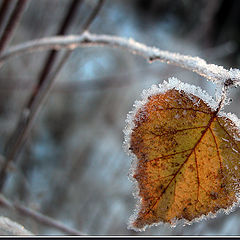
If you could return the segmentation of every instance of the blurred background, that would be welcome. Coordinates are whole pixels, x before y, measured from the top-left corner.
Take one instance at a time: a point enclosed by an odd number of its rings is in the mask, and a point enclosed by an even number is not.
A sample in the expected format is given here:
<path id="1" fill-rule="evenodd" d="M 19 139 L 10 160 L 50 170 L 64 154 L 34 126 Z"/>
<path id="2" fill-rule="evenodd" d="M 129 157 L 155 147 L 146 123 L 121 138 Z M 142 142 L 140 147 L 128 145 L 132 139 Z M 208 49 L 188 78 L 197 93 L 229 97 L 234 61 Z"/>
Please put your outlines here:
<path id="1" fill-rule="evenodd" d="M 137 232 L 127 229 L 127 223 L 135 207 L 135 200 L 132 194 L 132 184 L 127 177 L 132 162 L 122 148 L 124 126 L 127 113 L 131 110 L 135 100 L 140 98 L 142 90 L 175 76 L 182 81 L 200 86 L 213 96 L 215 92 L 215 85 L 189 71 L 158 62 L 150 64 L 141 57 L 133 55 L 123 50 L 105 47 L 77 48 L 62 69 L 56 80 L 47 100 L 40 111 L 26 142 L 14 166 L 8 170 L 7 180 L 2 193 L 9 199 L 36 210 L 86 234 L 93 235 L 240 235 L 240 213 L 239 208 L 229 215 L 220 215 L 216 218 L 183 227 L 169 228 L 164 225 L 148 229 L 144 232 Z M 100 34 L 109 34 L 132 38 L 145 44 L 178 53 L 202 57 L 208 62 L 224 66 L 226 68 L 239 68 L 240 60 L 240 0 L 200 0 L 196 1 L 186 0 L 118 0 L 112 1 L 106 0 L 99 13 L 88 30 Z M 3 156 L 7 144 L 13 133 L 21 113 L 38 81 L 49 53 L 44 51 L 10 59 L 0 68 L 0 151 Z M 9 46 L 38 38 L 56 35 L 60 26 L 72 3 L 68 0 L 29 0 L 11 41 Z M 1 207 L 0 215 L 5 216 L 21 224 L 35 234 L 45 235 L 50 234 L 56 235 L 65 233 L 52 227 L 43 225 L 27 217 Z M 93 0 L 78 1 L 76 13 L 65 34 L 78 34 L 84 23 L 99 1 Z M 240 101 L 238 88 L 231 91 L 233 102 L 224 109 L 240 116 L 239 106 Z M 9 16 L 17 1 L 11 0 L 7 13 Z M 8 19 L 5 18 L 0 30 L 1 35 Z M 7 1 L 0 0 L 1 6 Z"/>

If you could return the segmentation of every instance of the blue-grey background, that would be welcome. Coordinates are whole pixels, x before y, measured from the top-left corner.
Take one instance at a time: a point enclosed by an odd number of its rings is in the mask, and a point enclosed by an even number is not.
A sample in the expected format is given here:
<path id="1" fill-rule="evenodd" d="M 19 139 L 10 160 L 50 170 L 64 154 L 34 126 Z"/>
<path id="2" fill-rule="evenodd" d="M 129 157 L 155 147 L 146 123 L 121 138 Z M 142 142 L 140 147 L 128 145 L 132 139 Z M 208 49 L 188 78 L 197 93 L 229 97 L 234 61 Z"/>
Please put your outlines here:
<path id="1" fill-rule="evenodd" d="M 90 235 L 240 235 L 240 213 L 238 209 L 229 215 L 221 215 L 217 218 L 183 227 L 169 228 L 165 226 L 152 227 L 144 232 L 138 233 L 127 229 L 127 222 L 135 207 L 135 201 L 132 195 L 132 183 L 127 179 L 131 161 L 122 149 L 123 135 L 122 131 L 125 125 L 125 119 L 135 100 L 140 98 L 141 90 L 174 76 L 182 81 L 200 86 L 214 96 L 215 86 L 190 71 L 158 62 L 150 64 L 142 58 L 119 49 L 96 47 L 92 48 L 80 48 L 74 51 L 58 77 L 46 103 L 39 114 L 25 146 L 17 162 L 17 168 L 10 171 L 8 180 L 3 193 L 10 199 L 32 208 Z M 238 69 L 240 61 L 239 48 L 240 44 L 239 19 L 240 2 L 223 0 L 201 0 L 197 1 L 183 0 L 130 0 L 106 1 L 102 9 L 90 28 L 91 32 L 101 34 L 111 34 L 134 39 L 151 46 L 155 46 L 161 49 L 201 57 L 209 62 Z M 0 149 L 3 153 L 4 146 L 15 126 L 23 106 L 28 98 L 40 72 L 46 56 L 46 51 L 29 54 L 9 60 L 0 70 Z M 53 36 L 69 4 L 70 0 L 31 0 L 25 12 L 10 45 L 47 36 Z M 0 214 L 20 223 L 35 234 L 63 234 L 58 230 L 44 226 L 30 219 L 0 208 Z M 79 32 L 84 21 L 96 4 L 96 0 L 85 0 L 68 32 L 73 34 Z M 232 92 L 233 103 L 225 109 L 239 115 L 239 90 L 235 88 Z"/>

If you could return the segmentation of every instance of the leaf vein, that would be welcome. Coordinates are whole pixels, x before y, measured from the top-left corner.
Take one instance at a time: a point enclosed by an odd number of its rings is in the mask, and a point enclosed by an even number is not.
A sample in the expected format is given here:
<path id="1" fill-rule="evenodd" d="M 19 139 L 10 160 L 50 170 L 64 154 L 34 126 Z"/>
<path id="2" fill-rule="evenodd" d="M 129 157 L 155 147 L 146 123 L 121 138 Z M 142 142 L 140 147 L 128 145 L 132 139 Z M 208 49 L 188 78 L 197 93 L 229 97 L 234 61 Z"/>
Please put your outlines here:
<path id="1" fill-rule="evenodd" d="M 197 194 L 197 201 L 199 201 L 199 191 L 200 183 L 198 170 L 198 166 L 196 152 L 194 148 L 195 163 L 196 165 L 197 181 L 198 185 Z M 197 203 L 196 201 L 195 208 L 196 210 L 196 205 Z"/>
<path id="2" fill-rule="evenodd" d="M 166 155 L 156 158 L 153 159 L 148 161 L 149 162 L 153 162 L 151 161 L 158 160 L 164 158 L 165 158 L 179 154 L 184 153 L 188 151 L 191 151 L 192 149 L 193 148 L 185 150 L 184 151 L 178 152 L 172 154 Z"/>
<path id="3" fill-rule="evenodd" d="M 158 109 L 157 111 L 172 110 L 181 110 L 192 111 L 199 112 L 207 114 L 211 114 L 210 110 L 209 112 L 205 111 L 192 108 L 183 108 L 171 107 L 173 108 L 170 107 L 168 108 L 162 109 Z"/>
<path id="4" fill-rule="evenodd" d="M 219 149 L 216 139 L 216 138 L 211 128 L 212 127 L 209 128 L 214 140 L 216 147 L 218 157 L 220 165 L 220 169 L 222 170 L 222 160 L 220 156 Z"/>
<path id="5" fill-rule="evenodd" d="M 197 146 L 201 141 L 203 137 L 206 133 L 207 131 L 210 127 L 212 123 L 215 119 L 216 117 L 216 113 L 217 115 L 218 111 L 214 111 L 216 112 L 213 112 L 212 116 L 209 121 L 207 126 L 204 131 L 203 131 L 201 136 L 192 149 L 190 153 L 187 157 L 186 159 L 176 172 L 173 177 L 165 188 L 162 193 L 158 198 L 151 208 L 143 215 L 146 216 L 147 216 L 156 205 L 168 188 L 172 182 L 176 177 L 177 175 L 180 171 L 184 165 L 189 159 L 192 154 Z"/>
<path id="6" fill-rule="evenodd" d="M 198 127 L 194 127 L 182 129 L 178 129 L 173 132 L 175 133 L 183 131 L 191 130 L 201 128 L 205 128 L 208 126 L 196 126 Z M 156 137 L 159 137 L 169 134 L 168 132 L 161 134 L 157 134 L 152 131 L 148 131 Z"/>

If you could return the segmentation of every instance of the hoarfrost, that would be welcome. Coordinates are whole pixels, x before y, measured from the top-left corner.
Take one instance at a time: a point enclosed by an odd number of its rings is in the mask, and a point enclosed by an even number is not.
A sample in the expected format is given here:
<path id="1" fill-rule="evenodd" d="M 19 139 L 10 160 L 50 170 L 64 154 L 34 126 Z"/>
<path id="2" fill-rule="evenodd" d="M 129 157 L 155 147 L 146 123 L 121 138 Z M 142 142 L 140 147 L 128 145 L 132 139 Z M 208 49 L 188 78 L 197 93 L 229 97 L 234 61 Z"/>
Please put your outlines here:
<path id="1" fill-rule="evenodd" d="M 239 82 L 240 76 L 240 70 L 238 69 L 232 69 L 232 67 L 229 71 L 230 78 L 235 84 L 236 85 L 240 85 L 240 80 Z"/>
<path id="2" fill-rule="evenodd" d="M 141 97 L 142 97 L 142 101 L 136 101 L 139 107 L 144 105 L 147 101 L 148 97 L 154 95 L 158 94 L 163 93 L 171 89 L 175 89 L 181 91 L 181 90 L 185 92 L 191 100 L 191 94 L 196 96 L 203 100 L 214 112 L 217 109 L 218 105 L 217 101 L 212 98 L 207 92 L 203 90 L 199 87 L 185 83 L 184 83 L 180 81 L 176 78 L 172 77 L 173 78 L 169 78 L 168 82 L 164 81 L 163 83 L 158 85 L 154 85 L 150 88 L 146 90 L 143 90 Z M 195 105 L 198 106 L 199 102 L 195 102 Z M 133 105 L 136 106 L 136 103 Z"/>
<path id="3" fill-rule="evenodd" d="M 224 138 L 222 138 L 223 141 L 228 142 L 229 142 L 229 140 Z"/>
<path id="4" fill-rule="evenodd" d="M 185 219 L 181 220 L 173 219 L 171 224 L 165 223 L 160 222 L 145 226 L 141 229 L 133 227 L 132 223 L 134 222 L 138 215 L 140 208 L 142 200 L 139 194 L 139 189 L 137 180 L 133 176 L 136 170 L 138 160 L 135 155 L 130 149 L 130 144 L 131 136 L 132 132 L 135 127 L 134 120 L 136 114 L 138 110 L 143 108 L 143 106 L 148 102 L 148 97 L 158 94 L 164 93 L 171 89 L 175 89 L 180 91 L 184 91 L 191 99 L 191 94 L 196 96 L 203 100 L 211 109 L 212 111 L 216 111 L 219 105 L 220 98 L 215 100 L 205 91 L 198 87 L 185 83 L 180 82 L 178 79 L 173 77 L 168 79 L 168 83 L 166 80 L 161 84 L 152 86 L 148 89 L 143 91 L 141 95 L 142 101 L 135 101 L 133 110 L 129 112 L 127 116 L 125 129 L 123 130 L 124 134 L 124 140 L 123 147 L 125 151 L 132 159 L 132 163 L 129 174 L 129 178 L 133 183 L 134 186 L 133 191 L 133 195 L 137 200 L 136 208 L 134 210 L 133 214 L 130 216 L 128 224 L 128 229 L 132 229 L 136 231 L 145 231 L 149 227 L 161 225 L 166 225 L 170 227 L 174 227 L 177 225 L 183 225 L 181 226 L 190 225 L 193 223 L 201 221 L 205 219 L 214 218 L 223 213 L 228 214 L 234 210 L 239 204 L 240 200 L 238 194 L 236 194 L 237 201 L 233 203 L 233 205 L 226 209 L 220 209 L 215 213 L 211 212 L 198 218 L 196 218 L 191 221 Z M 235 137 L 234 135 L 235 140 L 240 141 L 240 121 L 237 116 L 231 113 L 225 113 L 220 111 L 217 116 L 229 118 L 236 126 L 232 126 L 237 133 Z M 240 71 L 237 69 L 231 69 L 231 79 L 235 76 L 240 79 Z M 212 70 L 216 70 L 219 68 L 212 64 Z M 195 105 L 199 106 L 199 102 L 195 102 Z M 202 63 L 204 64 L 204 60 Z"/>
<path id="5" fill-rule="evenodd" d="M 76 35 L 64 36 L 64 38 L 60 36 L 48 38 L 44 38 L 35 40 L 22 44 L 17 45 L 12 47 L 1 56 L 0 59 L 1 62 L 13 56 L 21 54 L 29 50 L 29 47 L 33 51 L 38 51 L 43 49 L 52 48 L 58 49 L 61 48 L 66 48 L 74 49 L 81 46 L 90 46 L 88 47 L 103 45 L 122 48 L 128 51 L 142 56 L 147 59 L 151 62 L 157 60 L 170 64 L 176 65 L 194 72 L 206 78 L 207 79 L 219 84 L 223 84 L 230 79 L 234 85 L 240 85 L 240 69 L 232 69 L 228 70 L 219 65 L 209 64 L 204 60 L 198 57 L 194 57 L 177 53 L 165 51 L 159 49 L 155 47 L 151 47 L 138 42 L 131 38 L 128 39 L 116 36 L 108 35 L 98 35 L 90 33 L 86 31 L 81 35 Z"/>
<path id="6" fill-rule="evenodd" d="M 227 118 L 231 120 L 231 121 L 235 124 L 230 127 L 233 129 L 234 134 L 233 136 L 236 141 L 240 141 L 240 121 L 236 115 L 232 113 L 227 113 L 220 111 L 218 114 L 218 116 L 225 118 Z M 229 126 L 224 126 L 227 127 Z"/>

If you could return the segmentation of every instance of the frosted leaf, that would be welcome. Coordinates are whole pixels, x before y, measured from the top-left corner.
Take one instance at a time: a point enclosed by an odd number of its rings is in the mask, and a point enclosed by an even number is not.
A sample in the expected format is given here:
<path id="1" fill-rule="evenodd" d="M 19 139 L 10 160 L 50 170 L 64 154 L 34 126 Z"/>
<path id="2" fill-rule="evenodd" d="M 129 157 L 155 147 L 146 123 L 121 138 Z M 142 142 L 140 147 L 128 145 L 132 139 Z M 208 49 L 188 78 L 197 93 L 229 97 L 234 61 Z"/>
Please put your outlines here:
<path id="1" fill-rule="evenodd" d="M 134 196 L 137 200 L 137 206 L 129 221 L 129 227 L 137 231 L 142 231 L 151 226 L 155 226 L 164 223 L 171 224 L 168 226 L 174 227 L 178 224 L 186 225 L 204 219 L 216 217 L 220 212 L 229 213 L 239 204 L 240 180 L 240 174 L 238 170 L 240 166 L 240 134 L 239 129 L 240 123 L 237 117 L 233 114 L 218 111 L 219 103 L 198 87 L 183 83 L 175 78 L 171 78 L 159 85 L 154 85 L 150 88 L 142 92 L 142 100 L 135 103 L 134 108 L 127 116 L 124 145 L 125 151 L 132 157 L 132 166 L 130 170 L 129 177 L 134 184 Z"/>

